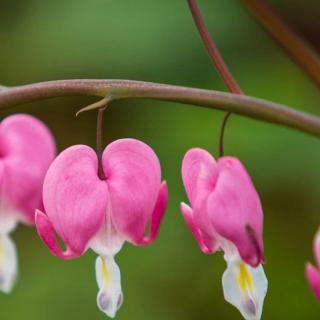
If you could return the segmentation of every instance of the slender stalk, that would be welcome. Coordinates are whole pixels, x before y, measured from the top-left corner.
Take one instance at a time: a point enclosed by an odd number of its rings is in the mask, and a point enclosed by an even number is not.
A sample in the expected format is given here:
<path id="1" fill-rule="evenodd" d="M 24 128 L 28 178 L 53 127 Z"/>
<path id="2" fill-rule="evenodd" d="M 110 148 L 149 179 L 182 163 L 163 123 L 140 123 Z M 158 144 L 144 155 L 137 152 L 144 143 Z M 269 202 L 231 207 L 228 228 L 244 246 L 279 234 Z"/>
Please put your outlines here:
<path id="1" fill-rule="evenodd" d="M 226 112 L 224 116 L 222 121 L 220 130 L 219 145 L 219 157 L 222 157 L 224 154 L 224 135 L 225 129 L 228 119 L 231 115 L 233 113 L 229 112 Z"/>
<path id="2" fill-rule="evenodd" d="M 220 110 L 227 111 L 259 120 L 293 128 L 320 138 L 320 117 L 307 114 L 282 105 L 253 97 L 216 91 L 153 83 L 129 80 L 94 80 L 62 80 L 45 82 L 15 87 L 8 87 L 0 92 L 0 108 L 6 108 L 21 104 L 49 98 L 65 96 L 88 95 L 106 98 L 110 101 L 137 98 L 150 99 L 176 102 L 194 105 Z"/>
<path id="3" fill-rule="evenodd" d="M 240 86 L 235 79 L 230 71 L 221 54 L 218 48 L 210 34 L 202 16 L 196 0 L 188 0 L 189 7 L 198 30 L 204 44 L 207 49 L 209 55 L 219 73 L 224 81 L 230 92 L 237 94 L 244 94 Z M 222 122 L 220 130 L 219 147 L 219 157 L 222 157 L 224 154 L 224 138 L 226 125 L 229 118 L 232 112 L 227 112 L 224 116 Z"/>
<path id="4" fill-rule="evenodd" d="M 282 47 L 286 50 L 289 55 L 313 81 L 320 89 L 320 57 L 312 47 L 301 37 L 278 15 L 277 15 L 265 0 L 242 0 L 253 15 Z"/>
<path id="5" fill-rule="evenodd" d="M 193 17 L 195 23 L 197 27 L 203 42 L 211 58 L 211 59 L 228 88 L 230 92 L 239 94 L 243 94 L 242 90 L 235 79 L 231 73 L 222 56 L 220 53 L 218 48 L 210 34 L 207 28 L 202 16 L 196 0 L 188 0 L 188 4 Z"/>
<path id="6" fill-rule="evenodd" d="M 106 180 L 106 177 L 103 169 L 102 156 L 102 151 L 103 149 L 102 144 L 102 140 L 103 120 L 103 115 L 107 105 L 104 106 L 106 107 L 101 107 L 98 109 L 97 120 L 96 142 L 96 149 L 98 161 L 98 175 L 101 180 Z"/>

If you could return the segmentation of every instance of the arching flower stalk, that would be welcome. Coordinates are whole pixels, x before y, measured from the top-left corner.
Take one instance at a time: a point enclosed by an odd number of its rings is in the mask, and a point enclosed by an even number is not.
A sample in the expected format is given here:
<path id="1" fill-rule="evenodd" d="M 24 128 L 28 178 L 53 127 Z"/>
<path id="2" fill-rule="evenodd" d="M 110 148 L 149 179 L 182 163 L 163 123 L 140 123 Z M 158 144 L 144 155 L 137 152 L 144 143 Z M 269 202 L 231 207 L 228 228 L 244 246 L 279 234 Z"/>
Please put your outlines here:
<path id="1" fill-rule="evenodd" d="M 17 114 L 8 117 L 1 121 L 0 126 L 0 290 L 6 293 L 10 292 L 15 282 L 17 276 L 18 268 L 16 249 L 14 244 L 10 237 L 11 232 L 14 230 L 18 222 L 29 224 L 34 224 L 34 216 L 35 208 L 42 208 L 42 189 L 44 177 L 49 166 L 53 160 L 55 155 L 55 145 L 52 135 L 44 124 L 35 118 L 31 116 L 23 114 Z"/>
<path id="2" fill-rule="evenodd" d="M 224 251 L 224 257 L 227 263 L 227 268 L 222 277 L 223 290 L 225 299 L 239 310 L 245 319 L 250 320 L 260 319 L 264 300 L 267 290 L 267 280 L 262 266 L 263 258 L 263 242 L 262 238 L 263 220 L 263 213 L 258 195 L 247 172 L 239 160 L 233 157 L 220 157 L 217 162 L 207 151 L 196 148 L 188 151 L 184 158 L 182 166 L 182 178 L 191 207 L 183 203 L 181 205 L 181 210 L 187 224 L 204 253 L 210 254 L 220 250 Z"/>
<path id="3" fill-rule="evenodd" d="M 76 145 L 65 150 L 58 156 L 49 169 L 44 182 L 43 195 L 45 212 L 37 211 L 36 216 L 36 225 L 40 236 L 53 254 L 63 259 L 71 259 L 81 256 L 87 249 L 91 248 L 99 255 L 96 261 L 96 275 L 99 291 L 97 298 L 97 302 L 99 309 L 109 316 L 114 317 L 123 300 L 120 279 L 120 270 L 114 259 L 114 255 L 118 253 L 125 241 L 129 242 L 135 245 L 146 245 L 152 243 L 157 236 L 159 227 L 167 204 L 167 187 L 165 182 L 161 182 L 161 172 L 159 160 L 151 148 L 138 140 L 130 139 L 120 139 L 107 146 L 103 152 L 101 161 L 105 179 L 99 178 L 98 171 L 99 162 L 96 152 L 88 146 L 82 145 Z M 66 250 L 62 251 L 58 245 L 54 232 L 58 234 L 65 244 Z M 149 235 L 145 235 L 149 222 L 150 226 Z"/>
<path id="4" fill-rule="evenodd" d="M 316 261 L 316 266 L 312 265 L 311 263 L 307 263 L 306 268 L 306 276 L 310 286 L 318 302 L 320 303 L 320 229 L 319 229 L 314 239 L 314 254 Z"/>

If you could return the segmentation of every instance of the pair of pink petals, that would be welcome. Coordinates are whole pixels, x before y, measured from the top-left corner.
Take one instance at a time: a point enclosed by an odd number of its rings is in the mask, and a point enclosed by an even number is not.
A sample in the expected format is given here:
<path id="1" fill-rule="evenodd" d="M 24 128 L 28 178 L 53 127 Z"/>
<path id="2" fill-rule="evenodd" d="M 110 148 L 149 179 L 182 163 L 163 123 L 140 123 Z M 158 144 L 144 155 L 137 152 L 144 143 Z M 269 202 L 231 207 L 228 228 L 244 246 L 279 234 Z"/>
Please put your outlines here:
<path id="1" fill-rule="evenodd" d="M 0 124 L 0 197 L 1 205 L 12 208 L 18 213 L 17 219 L 21 220 L 28 223 L 33 223 L 35 208 L 42 208 L 42 190 L 43 180 L 48 168 L 55 156 L 55 144 L 52 136 L 48 129 L 42 122 L 31 116 L 23 114 L 18 114 L 5 118 Z"/>
<path id="2" fill-rule="evenodd" d="M 312 290 L 315 296 L 319 303 L 320 303 L 320 228 L 316 235 L 314 241 L 314 254 L 316 261 L 316 266 L 312 265 L 311 263 L 307 263 L 306 268 L 306 276 Z"/>
<path id="3" fill-rule="evenodd" d="M 65 150 L 57 157 L 48 170 L 43 187 L 43 199 L 45 212 L 37 211 L 36 216 L 36 226 L 40 236 L 52 253 L 61 258 L 67 259 L 81 256 L 88 247 L 93 248 L 98 254 L 103 255 L 115 254 L 120 248 L 124 240 L 137 245 L 143 245 L 151 243 L 155 240 L 167 203 L 168 196 L 166 183 L 161 181 L 161 172 L 159 160 L 151 148 L 138 140 L 130 139 L 120 139 L 107 146 L 102 155 L 102 164 L 106 179 L 101 181 L 98 176 L 98 159 L 95 151 L 86 145 L 76 145 Z M 65 244 L 66 250 L 62 251 L 58 245 L 54 232 L 58 234 Z M 145 235 L 149 222 L 151 224 L 149 235 Z"/>
<path id="4" fill-rule="evenodd" d="M 188 225 L 195 237 L 201 249 L 205 253 L 212 253 L 220 249 L 224 249 L 221 239 L 225 239 L 231 242 L 237 249 L 243 261 L 255 268 L 263 262 L 263 242 L 262 238 L 263 220 L 263 213 L 259 197 L 247 172 L 239 160 L 233 157 L 225 157 L 219 158 L 217 162 L 208 152 L 202 149 L 195 148 L 188 151 L 184 158 L 182 166 L 182 173 L 183 181 L 191 207 L 191 208 L 185 204 L 180 205 L 184 217 Z"/>

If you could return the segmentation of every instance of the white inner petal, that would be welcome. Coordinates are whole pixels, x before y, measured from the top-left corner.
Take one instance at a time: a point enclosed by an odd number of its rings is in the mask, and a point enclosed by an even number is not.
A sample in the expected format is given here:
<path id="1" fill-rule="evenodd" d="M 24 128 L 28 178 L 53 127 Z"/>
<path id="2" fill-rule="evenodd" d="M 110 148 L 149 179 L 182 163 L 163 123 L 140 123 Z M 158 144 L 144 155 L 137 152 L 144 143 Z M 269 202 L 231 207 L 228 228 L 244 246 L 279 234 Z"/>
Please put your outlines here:
<path id="1" fill-rule="evenodd" d="M 121 279 L 120 270 L 118 266 L 115 261 L 113 256 L 108 256 L 102 257 L 98 256 L 96 260 L 96 266 L 95 264 L 96 274 L 96 279 L 99 287 L 99 291 L 97 297 L 97 304 L 100 310 L 110 317 L 114 318 L 118 309 L 120 308 L 123 302 L 123 295 L 121 287 Z"/>
<path id="2" fill-rule="evenodd" d="M 14 244 L 7 234 L 0 234 L 0 290 L 8 294 L 12 289 L 17 277 L 17 260 L 16 249 Z"/>
<path id="3" fill-rule="evenodd" d="M 88 246 L 99 255 L 104 256 L 114 255 L 119 252 L 123 245 L 125 240 L 120 236 L 117 233 L 112 226 L 111 222 L 105 222 L 97 233 L 91 240 Z"/>
<path id="4" fill-rule="evenodd" d="M 226 300 L 237 308 L 246 320 L 258 320 L 261 318 L 264 300 L 267 292 L 268 282 L 262 266 L 260 264 L 258 267 L 254 268 L 244 263 L 240 258 L 236 259 L 227 260 L 227 268 L 223 275 L 222 280 L 224 295 Z"/>
<path id="5" fill-rule="evenodd" d="M 105 217 L 105 220 L 97 234 L 93 237 L 88 245 L 91 249 L 95 251 L 98 255 L 103 256 L 112 256 L 119 252 L 123 245 L 125 240 L 115 229 L 112 222 L 111 217 L 111 203 L 110 199 L 109 199 Z"/>

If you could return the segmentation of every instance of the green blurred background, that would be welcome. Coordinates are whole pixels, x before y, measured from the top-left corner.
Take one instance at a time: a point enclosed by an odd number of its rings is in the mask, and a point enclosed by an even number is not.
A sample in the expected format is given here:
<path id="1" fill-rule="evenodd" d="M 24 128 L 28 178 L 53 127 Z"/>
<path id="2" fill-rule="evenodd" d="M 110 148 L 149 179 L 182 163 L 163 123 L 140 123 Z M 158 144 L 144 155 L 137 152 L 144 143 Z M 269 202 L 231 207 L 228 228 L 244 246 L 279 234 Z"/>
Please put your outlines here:
<path id="1" fill-rule="evenodd" d="M 226 90 L 218 75 L 212 67 L 194 26 L 185 0 L 55 0 L 0 0 L 0 83 L 4 85 L 16 85 L 40 81 L 69 78 L 121 78 L 154 81 L 222 90 Z M 115 103 L 105 112 L 104 143 L 123 137 L 132 137 L 140 139 L 151 145 L 161 160 L 164 178 L 168 181 L 170 192 L 170 204 L 156 243 L 148 247 L 140 248 L 127 244 L 116 257 L 121 269 L 125 302 L 117 316 L 118 320 L 127 319 L 241 319 L 238 311 L 224 301 L 221 286 L 221 276 L 225 268 L 221 253 L 209 257 L 201 253 L 186 227 L 179 211 L 179 202 L 186 199 L 180 176 L 181 159 L 188 149 L 195 146 L 206 148 L 216 155 L 219 128 L 222 117 L 221 112 L 178 104 L 141 100 Z M 312 239 L 320 220 L 320 155 L 319 140 L 305 134 L 234 115 L 227 126 L 225 153 L 240 157 L 247 167 L 261 196 L 265 214 L 265 250 L 267 262 L 265 268 L 269 281 L 269 289 L 264 308 L 264 319 L 319 319 L 320 309 L 309 289 L 304 276 L 304 261 L 312 259 Z M 310 81 L 272 41 L 247 13 L 239 0 L 198 0 L 206 20 L 232 71 L 247 94 L 272 100 L 312 113 L 320 114 L 320 93 Z M 20 279 L 11 295 L 0 295 L 0 320 L 31 319 L 105 319 L 95 304 L 97 289 L 94 274 L 95 255 L 90 251 L 75 261 L 61 261 L 51 255 L 38 238 L 34 228 L 19 226 L 14 235 L 19 254 L 20 266 Z M 1 119 L 8 114 L 23 112 L 34 114 L 45 122 L 55 135 L 59 151 L 73 144 L 95 144 L 95 112 L 83 114 L 76 119 L 74 112 L 96 99 L 71 97 L 43 101 L 1 111 Z M 319 49 L 320 47 L 320 5 L 318 0 L 294 1 L 271 1 L 284 16 Z"/>

